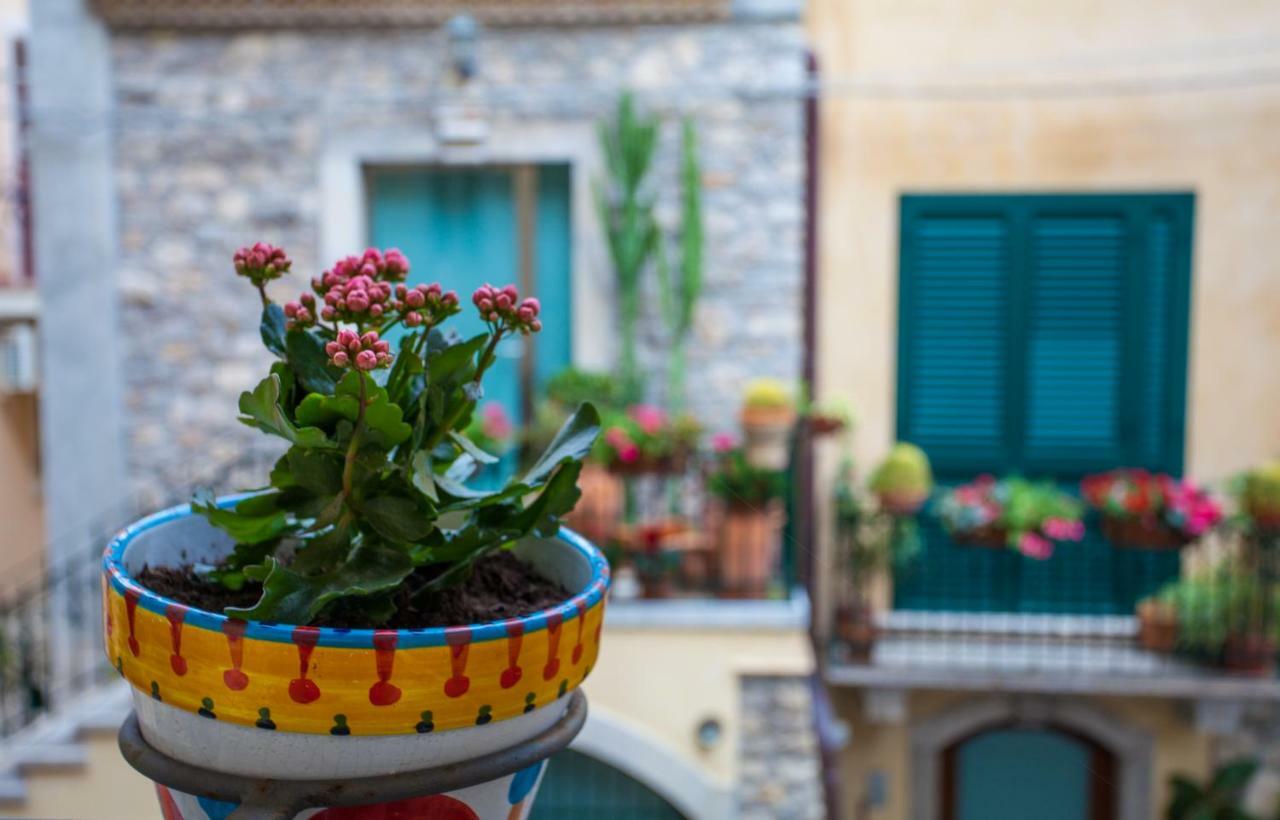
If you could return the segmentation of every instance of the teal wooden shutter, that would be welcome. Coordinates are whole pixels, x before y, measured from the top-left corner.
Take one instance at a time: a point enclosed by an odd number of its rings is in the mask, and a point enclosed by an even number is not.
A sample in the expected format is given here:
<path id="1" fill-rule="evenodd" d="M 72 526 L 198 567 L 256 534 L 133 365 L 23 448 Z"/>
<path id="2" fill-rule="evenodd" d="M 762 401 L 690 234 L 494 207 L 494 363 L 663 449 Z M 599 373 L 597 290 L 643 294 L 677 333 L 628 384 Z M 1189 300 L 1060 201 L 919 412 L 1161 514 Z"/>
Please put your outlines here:
<path id="1" fill-rule="evenodd" d="M 933 213 L 926 203 L 913 199 L 904 201 L 898 421 L 899 438 L 916 443 L 928 452 L 939 476 L 970 475 L 1008 458 L 1006 413 L 1009 291 L 1011 263 L 1010 224 L 1001 212 Z"/>
<path id="2" fill-rule="evenodd" d="M 612 820 L 683 820 L 683 815 L 661 796 L 625 773 L 596 759 L 574 751 L 562 751 L 549 761 L 530 814 L 531 820 L 599 820 L 606 817 Z"/>
<path id="3" fill-rule="evenodd" d="M 1141 466 L 1177 474 L 1182 470 L 1189 294 L 1192 196 L 1174 195 L 913 196 L 903 197 L 899 322 L 898 437 L 924 447 L 942 481 L 965 481 L 982 472 L 1023 474 L 1060 480 L 1072 488 L 1082 475 L 1119 466 Z M 1134 601 L 1178 571 L 1170 556 L 1115 555 L 1098 533 L 1091 532 L 1082 544 L 1064 546 L 1048 563 L 1025 561 L 1016 556 L 955 547 L 933 520 L 924 521 L 925 554 L 915 572 L 898 579 L 896 605 L 907 608 L 1093 612 L 1130 612 Z"/>

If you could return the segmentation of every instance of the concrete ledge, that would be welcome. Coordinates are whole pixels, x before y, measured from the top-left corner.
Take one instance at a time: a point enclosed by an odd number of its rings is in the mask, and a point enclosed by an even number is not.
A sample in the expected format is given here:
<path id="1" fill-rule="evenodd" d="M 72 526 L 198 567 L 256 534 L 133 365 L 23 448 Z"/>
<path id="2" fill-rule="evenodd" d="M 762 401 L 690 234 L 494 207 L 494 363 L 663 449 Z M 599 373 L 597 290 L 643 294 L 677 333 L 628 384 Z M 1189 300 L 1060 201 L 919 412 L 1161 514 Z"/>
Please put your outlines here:
<path id="1" fill-rule="evenodd" d="M 695 630 L 714 629 L 737 630 L 747 629 L 807 632 L 810 621 L 810 606 L 807 594 L 801 589 L 795 589 L 787 600 L 741 600 L 691 599 L 611 601 L 606 610 L 606 624 L 609 629 L 684 628 Z"/>
<path id="2" fill-rule="evenodd" d="M 899 668 L 874 665 L 832 664 L 823 675 L 829 685 L 856 688 L 892 689 L 928 689 L 965 691 L 1175 698 L 1193 700 L 1224 699 L 1280 703 L 1280 683 L 1270 678 L 1253 679 L 1187 671 L 1172 675 L 1132 676 L 1090 672 L 1078 673 L 1056 670 L 1049 672 L 1003 672 L 995 670 L 965 670 L 941 665 L 930 668 Z"/>

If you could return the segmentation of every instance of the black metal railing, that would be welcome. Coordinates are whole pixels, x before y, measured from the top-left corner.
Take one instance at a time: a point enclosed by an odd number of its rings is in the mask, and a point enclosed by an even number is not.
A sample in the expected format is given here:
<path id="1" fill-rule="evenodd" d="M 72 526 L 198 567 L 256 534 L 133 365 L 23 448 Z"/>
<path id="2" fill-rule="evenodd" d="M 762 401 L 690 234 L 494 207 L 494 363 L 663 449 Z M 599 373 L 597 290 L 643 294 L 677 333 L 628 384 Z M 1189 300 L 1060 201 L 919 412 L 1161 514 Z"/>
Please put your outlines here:
<path id="1" fill-rule="evenodd" d="M 1223 676 L 1273 679 L 1280 654 L 1280 535 L 1228 525 L 1182 549 L 1113 543 L 1091 522 L 1083 541 L 1060 545 L 1049 560 L 1035 560 L 999 544 L 961 543 L 948 537 L 925 512 L 918 523 L 918 543 L 907 560 L 846 561 L 837 590 L 832 656 L 837 663 L 920 674 L 1035 675 L 1067 680 L 1087 676 L 1177 677 L 1188 680 Z M 844 543 L 837 548 L 857 559 L 856 545 Z"/>
<path id="2" fill-rule="evenodd" d="M 101 556 L 108 542 L 122 527 L 148 513 L 188 501 L 193 488 L 206 486 L 223 493 L 261 484 L 274 456 L 270 453 L 250 451 L 235 462 L 201 470 L 179 470 L 163 482 L 174 489 L 170 492 L 141 489 L 130 494 L 121 502 L 76 524 L 64 526 L 57 539 L 46 543 L 43 568 L 32 580 L 7 586 L 0 579 L 0 738 L 11 736 L 50 711 L 107 680 L 115 674 L 102 652 Z"/>

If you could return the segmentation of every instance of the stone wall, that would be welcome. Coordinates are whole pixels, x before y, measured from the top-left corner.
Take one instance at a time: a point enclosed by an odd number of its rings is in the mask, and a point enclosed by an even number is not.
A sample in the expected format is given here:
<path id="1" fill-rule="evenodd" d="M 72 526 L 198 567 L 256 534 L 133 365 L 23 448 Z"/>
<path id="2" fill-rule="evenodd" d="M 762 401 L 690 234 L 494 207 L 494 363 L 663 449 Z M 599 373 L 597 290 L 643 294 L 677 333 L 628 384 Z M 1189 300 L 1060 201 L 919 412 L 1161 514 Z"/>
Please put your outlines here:
<path id="1" fill-rule="evenodd" d="M 739 793 L 740 817 L 744 820 L 818 820 L 825 817 L 821 765 L 815 731 L 811 691 L 805 678 L 752 676 L 742 678 L 743 717 Z"/>
<path id="2" fill-rule="evenodd" d="M 270 445 L 235 421 L 236 395 L 259 378 L 269 362 L 256 337 L 257 311 L 251 290 L 232 276 L 228 260 L 236 246 L 259 239 L 284 245 L 295 259 L 295 272 L 315 273 L 332 260 L 320 259 L 320 158 L 329 142 L 358 129 L 401 133 L 432 129 L 433 113 L 459 92 L 445 76 L 441 32 L 421 30 L 213 34 L 116 34 L 113 39 L 114 125 L 128 446 L 134 487 L 153 493 L 172 483 L 198 480 L 252 448 Z M 800 368 L 804 142 L 802 105 L 794 95 L 775 92 L 804 78 L 804 39 L 796 23 L 737 22 L 709 25 L 485 31 L 480 37 L 479 74 L 465 92 L 498 125 L 535 119 L 581 126 L 611 112 L 621 86 L 635 89 L 642 103 L 669 121 L 655 171 L 664 219 L 676 216 L 677 118 L 692 113 L 700 129 L 704 169 L 707 248 L 706 285 L 690 353 L 690 405 L 711 428 L 731 428 L 744 381 L 760 374 L 796 380 Z M 664 340 L 656 308 L 646 315 L 640 335 L 641 359 L 661 389 Z M 298 292 L 305 280 L 297 276 L 277 291 L 277 299 Z"/>

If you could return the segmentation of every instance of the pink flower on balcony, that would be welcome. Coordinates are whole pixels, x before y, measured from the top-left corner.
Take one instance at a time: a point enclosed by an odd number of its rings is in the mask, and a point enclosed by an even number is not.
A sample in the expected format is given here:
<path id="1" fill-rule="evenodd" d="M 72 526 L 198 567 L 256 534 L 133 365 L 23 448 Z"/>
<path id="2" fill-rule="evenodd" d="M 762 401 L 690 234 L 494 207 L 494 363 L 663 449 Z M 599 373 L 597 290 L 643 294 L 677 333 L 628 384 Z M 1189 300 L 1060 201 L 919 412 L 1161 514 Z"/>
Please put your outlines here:
<path id="1" fill-rule="evenodd" d="M 720 432 L 711 436 L 710 441 L 711 447 L 714 453 L 722 455 L 730 452 L 737 447 L 737 439 L 732 433 L 724 432 Z"/>
<path id="2" fill-rule="evenodd" d="M 505 441 L 513 434 L 513 425 L 503 406 L 495 402 L 491 402 L 482 407 L 482 428 L 484 435 L 495 441 Z"/>
<path id="3" fill-rule="evenodd" d="M 1042 527 L 1044 534 L 1052 539 L 1062 541 L 1080 541 L 1084 536 L 1084 526 L 1082 522 L 1058 518 L 1052 518 L 1045 521 Z"/>
<path id="4" fill-rule="evenodd" d="M 640 428 L 647 435 L 652 436 L 659 435 L 667 423 L 667 417 L 665 412 L 660 408 L 653 405 L 644 404 L 632 405 L 628 410 L 628 415 Z"/>
<path id="5" fill-rule="evenodd" d="M 628 443 L 618 450 L 618 456 L 620 461 L 627 464 L 634 463 L 640 459 L 641 452 L 638 446 L 633 443 Z"/>
<path id="6" fill-rule="evenodd" d="M 1027 531 L 1018 542 L 1018 547 L 1023 555 L 1036 560 L 1045 560 L 1051 557 L 1053 553 L 1053 542 L 1037 533 Z"/>

